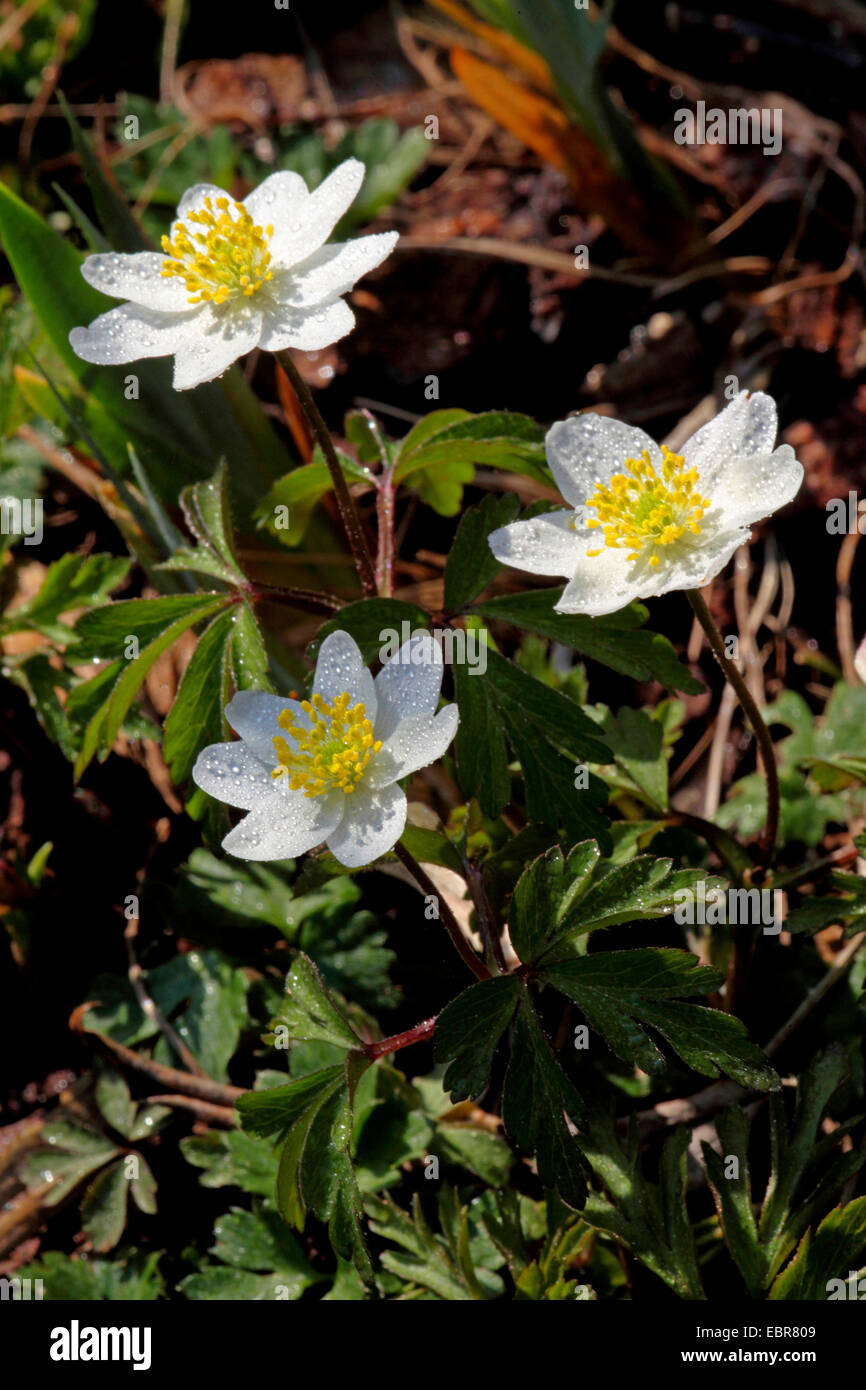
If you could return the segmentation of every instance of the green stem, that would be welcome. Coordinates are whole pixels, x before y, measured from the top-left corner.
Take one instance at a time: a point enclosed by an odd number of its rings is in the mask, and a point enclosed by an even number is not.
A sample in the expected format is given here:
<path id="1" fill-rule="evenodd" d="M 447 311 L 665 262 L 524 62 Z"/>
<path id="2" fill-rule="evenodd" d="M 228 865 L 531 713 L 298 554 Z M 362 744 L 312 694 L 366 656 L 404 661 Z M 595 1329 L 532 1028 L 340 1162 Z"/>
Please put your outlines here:
<path id="1" fill-rule="evenodd" d="M 742 676 L 725 652 L 724 641 L 700 592 L 696 589 L 686 591 L 687 597 L 726 679 L 732 687 L 751 725 L 760 749 L 767 786 L 767 817 L 760 844 L 759 868 L 766 870 L 772 860 L 778 831 L 780 804 L 779 780 L 774 747 L 769 731 L 753 698 Z"/>
<path id="2" fill-rule="evenodd" d="M 325 458 L 330 473 L 335 496 L 365 596 L 376 597 L 378 593 L 374 566 L 355 504 L 352 498 L 327 426 L 317 407 L 311 392 L 287 350 L 282 350 L 276 355 L 289 380 Z"/>

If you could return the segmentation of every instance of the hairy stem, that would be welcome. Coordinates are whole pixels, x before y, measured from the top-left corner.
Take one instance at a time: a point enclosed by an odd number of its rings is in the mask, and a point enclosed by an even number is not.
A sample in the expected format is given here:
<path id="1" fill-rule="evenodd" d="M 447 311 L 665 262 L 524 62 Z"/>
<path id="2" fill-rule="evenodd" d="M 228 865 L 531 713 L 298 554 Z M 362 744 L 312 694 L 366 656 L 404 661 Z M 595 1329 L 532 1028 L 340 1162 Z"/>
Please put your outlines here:
<path id="1" fill-rule="evenodd" d="M 374 1059 L 385 1056 L 431 1037 L 435 1029 L 436 1017 L 432 1017 L 419 1023 L 412 1028 L 398 1034 L 366 1044 L 364 1048 L 367 1057 Z"/>
<path id="2" fill-rule="evenodd" d="M 454 946 L 467 966 L 479 980 L 490 979 L 490 973 L 464 936 L 456 919 L 439 891 L 421 866 L 404 846 L 398 841 L 394 848 L 396 856 L 419 885 L 426 896 L 432 896 L 437 900 L 440 919 L 445 927 Z"/>
<path id="3" fill-rule="evenodd" d="M 324 455 L 331 477 L 334 493 L 364 592 L 367 597 L 375 597 L 378 593 L 373 563 L 356 506 L 352 498 L 327 426 L 317 407 L 311 392 L 287 350 L 283 350 L 276 355 L 293 388 L 315 437 Z"/>

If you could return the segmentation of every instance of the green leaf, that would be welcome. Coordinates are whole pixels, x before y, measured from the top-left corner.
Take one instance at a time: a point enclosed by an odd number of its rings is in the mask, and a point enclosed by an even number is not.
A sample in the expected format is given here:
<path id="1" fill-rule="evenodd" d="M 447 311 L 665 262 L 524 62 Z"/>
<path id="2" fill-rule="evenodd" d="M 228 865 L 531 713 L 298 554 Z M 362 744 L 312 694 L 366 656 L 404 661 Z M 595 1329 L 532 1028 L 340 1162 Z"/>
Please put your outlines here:
<path id="1" fill-rule="evenodd" d="M 591 1191 L 581 1215 L 586 1222 L 625 1244 L 642 1263 L 684 1299 L 704 1299 L 694 1241 L 685 1206 L 686 1184 L 686 1158 L 691 1134 L 686 1126 L 677 1127 L 666 1141 L 659 1166 L 659 1182 L 650 1181 L 643 1170 L 637 1124 L 632 1117 L 625 1145 L 621 1144 L 611 1113 L 593 1108 L 581 1133 L 581 1146 L 603 1191 Z"/>
<path id="2" fill-rule="evenodd" d="M 61 615 L 80 608 L 88 608 L 106 602 L 110 594 L 125 578 L 130 568 L 129 560 L 108 555 L 83 556 L 72 552 L 52 563 L 47 570 L 38 594 L 6 615 L 0 622 L 0 632 L 7 633 L 33 629 L 40 632 L 62 645 L 75 643 L 79 631 L 60 621 Z"/>
<path id="3" fill-rule="evenodd" d="M 513 493 L 500 497 L 489 495 L 478 505 L 468 508 L 461 517 L 445 568 L 444 591 L 444 606 L 447 613 L 457 612 L 478 595 L 495 576 L 500 567 L 486 540 L 492 531 L 515 520 L 520 508 L 519 500 Z"/>
<path id="4" fill-rule="evenodd" d="M 471 986 L 445 1007 L 438 1017 L 434 1037 L 434 1046 L 437 1062 L 448 1066 L 442 1083 L 456 1102 L 477 1097 L 488 1085 L 494 1055 L 503 1034 L 512 1021 L 521 993 L 521 983 L 515 975 L 497 977 Z"/>
<path id="5" fill-rule="evenodd" d="M 503 1119 L 506 1131 L 522 1150 L 536 1155 L 539 1175 L 546 1187 L 555 1189 L 567 1205 L 580 1209 L 585 1200 L 588 1169 L 576 1137 L 569 1128 L 566 1117 L 581 1116 L 583 1109 L 581 1101 L 555 1059 L 527 993 L 523 989 L 515 1020 L 511 1056 L 506 1074 L 503 1099 Z"/>
<path id="6" fill-rule="evenodd" d="M 525 964 L 533 964 L 548 944 L 560 936 L 563 921 L 575 899 L 587 888 L 600 858 L 598 843 L 591 840 L 576 845 L 566 858 L 559 847 L 554 847 L 535 860 L 521 876 L 515 887 L 509 918 L 509 934 L 520 959 Z"/>
<path id="7" fill-rule="evenodd" d="M 278 480 L 256 508 L 256 518 L 284 545 L 294 547 L 302 541 L 315 506 L 332 488 L 331 475 L 321 449 L 317 446 L 309 463 L 299 466 Z M 342 451 L 336 451 L 344 477 L 350 483 L 363 482 L 372 487 L 375 483 L 370 470 Z M 284 525 L 276 514 L 279 507 L 288 507 L 288 526 Z"/>
<path id="8" fill-rule="evenodd" d="M 214 1226 L 215 1243 L 210 1252 L 223 1264 L 206 1267 L 182 1281 L 180 1287 L 187 1298 L 195 1300 L 298 1300 L 306 1289 L 322 1279 L 322 1275 L 315 1272 L 298 1242 L 276 1213 L 258 1203 L 252 1212 L 234 1208 L 217 1220 Z"/>
<path id="9" fill-rule="evenodd" d="M 860 1197 L 830 1212 L 821 1223 L 814 1235 L 810 1231 L 805 1235 L 794 1259 L 773 1283 L 768 1296 L 771 1301 L 790 1300 L 823 1301 L 834 1295 L 829 1292 L 831 1283 L 846 1283 L 850 1271 L 859 1269 L 866 1252 L 866 1197 Z M 836 1297 L 858 1297 L 857 1291 L 848 1286 L 844 1293 L 836 1288 Z"/>
<path id="10" fill-rule="evenodd" d="M 726 1243 L 745 1282 L 751 1298 L 759 1297 L 767 1275 L 768 1262 L 766 1252 L 761 1248 L 753 1205 L 748 1154 L 749 1121 L 742 1111 L 734 1107 L 723 1112 L 717 1117 L 716 1128 L 721 1148 L 720 1153 L 706 1143 L 701 1144 L 709 1180 L 715 1195 Z"/>
<path id="11" fill-rule="evenodd" d="M 93 1181 L 83 1199 L 81 1209 L 83 1229 L 98 1253 L 105 1253 L 117 1244 L 122 1235 L 126 1220 L 128 1181 L 125 1175 L 124 1164 L 122 1160 L 102 1170 Z"/>
<path id="12" fill-rule="evenodd" d="M 307 649 L 308 660 L 314 661 L 324 638 L 334 630 L 346 630 L 358 644 L 364 662 L 369 663 L 375 659 L 384 660 L 393 655 L 415 630 L 427 630 L 430 621 L 428 613 L 416 605 L 399 600 L 387 598 L 369 598 L 345 605 L 334 618 L 329 619 L 319 628 L 315 639 Z"/>
<path id="13" fill-rule="evenodd" d="M 492 817 L 498 816 L 511 797 L 511 781 L 508 768 L 508 757 L 502 726 L 494 703 L 492 687 L 484 677 L 474 673 L 462 662 L 453 667 L 454 686 L 460 717 L 454 747 L 460 783 L 465 793 L 476 798 L 485 814 Z"/>
<path id="14" fill-rule="evenodd" d="M 94 152 L 91 142 L 70 109 L 63 94 L 58 92 L 59 101 L 72 136 L 73 146 L 80 162 L 82 171 L 92 197 L 100 225 L 110 244 L 116 251 L 131 253 L 147 248 L 147 243 L 124 200 L 116 190 Z"/>
<path id="15" fill-rule="evenodd" d="M 671 859 L 642 855 L 620 864 L 600 860 L 597 843 L 577 844 L 566 862 L 555 847 L 527 870 L 531 877 L 526 889 L 519 882 L 514 894 L 518 918 L 513 930 L 531 957 L 525 964 L 570 958 L 573 953 L 568 944 L 573 938 L 616 924 L 666 916 L 674 910 L 678 894 L 706 877 L 702 869 L 673 870 Z M 531 916 L 527 903 L 532 894 L 544 891 L 553 905 L 553 915 L 543 919 Z M 705 880 L 714 889 L 722 880 Z M 542 891 L 545 874 L 551 882 Z"/>
<path id="16" fill-rule="evenodd" d="M 539 979 L 559 990 L 579 1006 L 592 1027 L 604 1038 L 619 1057 L 654 1075 L 666 1070 L 665 1058 L 646 1031 L 647 1026 L 662 1036 L 696 1072 L 713 1078 L 724 1072 L 748 1088 L 777 1089 L 780 1081 L 760 1049 L 749 1041 L 744 1025 L 728 1013 L 678 1001 L 684 996 L 710 993 L 723 983 L 723 976 L 712 968 L 699 966 L 696 958 L 679 950 L 650 948 L 588 955 L 541 969 Z"/>
<path id="17" fill-rule="evenodd" d="M 159 1251 L 144 1256 L 133 1249 L 117 1253 L 111 1261 L 96 1259 L 87 1261 L 69 1256 L 58 1251 L 48 1251 L 37 1261 L 18 1270 L 20 1278 L 42 1279 L 44 1287 L 44 1299 L 51 1301 L 155 1301 L 164 1295 L 164 1281 L 157 1267 L 163 1253 Z"/>
<path id="18" fill-rule="evenodd" d="M 175 784 L 179 785 L 188 780 L 198 752 L 207 745 L 221 741 L 226 735 L 223 711 L 230 697 L 228 658 L 236 615 L 233 611 L 221 611 L 212 621 L 199 638 L 164 726 L 163 753 Z"/>
<path id="19" fill-rule="evenodd" d="M 240 1130 L 217 1131 L 213 1129 L 204 1134 L 188 1136 L 180 1141 L 180 1147 L 187 1162 L 202 1170 L 199 1180 L 203 1187 L 212 1188 L 234 1186 L 254 1195 L 269 1196 L 273 1193 L 277 1172 L 277 1161 L 267 1146 L 254 1137 Z"/>
<path id="20" fill-rule="evenodd" d="M 487 618 L 500 620 L 548 637 L 639 681 L 657 680 L 665 686 L 689 693 L 700 693 L 704 687 L 679 661 L 669 640 L 660 634 L 640 630 L 649 615 L 644 605 L 634 603 L 617 613 L 598 618 L 554 613 L 554 605 L 561 595 L 561 587 L 493 598 L 474 605 L 474 611 Z"/>
<path id="21" fill-rule="evenodd" d="M 606 709 L 600 711 L 599 724 L 612 750 L 617 767 L 626 774 L 627 784 L 654 812 L 663 813 L 668 809 L 668 764 L 664 746 L 664 730 L 659 720 L 644 710 L 622 708 L 616 714 Z"/>
<path id="22" fill-rule="evenodd" d="M 241 1029 L 247 1023 L 246 994 L 249 983 L 245 973 L 218 952 L 196 950 L 177 955 L 147 973 L 147 990 L 164 1016 L 172 1019 L 177 1032 L 210 1077 L 227 1080 L 227 1065 L 236 1050 Z M 90 997 L 101 1000 L 86 1012 L 87 1029 L 105 1033 L 128 1047 L 159 1034 L 158 1025 L 141 1010 L 138 1000 L 126 979 L 109 976 L 96 979 Z M 176 1060 L 161 1036 L 154 1053 L 157 1060 L 176 1066 Z"/>
<path id="23" fill-rule="evenodd" d="M 315 965 L 304 953 L 298 953 L 289 971 L 286 982 L 286 993 L 272 1026 L 283 1026 L 288 1041 L 324 1041 L 346 1048 L 356 1048 L 360 1046 L 359 1038 L 328 992 Z"/>
<path id="24" fill-rule="evenodd" d="M 357 1080 L 371 1062 L 358 1051 L 348 1052 L 345 1063 L 315 1071 L 285 1086 L 239 1097 L 238 1107 L 245 1130 L 262 1135 L 280 1135 L 282 1143 L 276 1190 L 277 1206 L 284 1220 L 298 1229 L 302 1229 L 308 1209 L 328 1223 L 332 1246 L 341 1257 L 352 1260 L 364 1283 L 372 1283 L 372 1269 L 361 1229 L 361 1199 L 349 1152 L 352 1133 L 352 1106 Z"/>
<path id="25" fill-rule="evenodd" d="M 128 1085 L 122 1074 L 111 1069 L 103 1069 L 98 1078 L 96 1088 L 96 1100 L 101 1114 L 116 1131 L 125 1138 L 130 1138 L 135 1120 L 137 1108 L 131 1097 Z"/>
<path id="26" fill-rule="evenodd" d="M 100 747 L 102 758 L 107 757 L 122 725 L 149 671 L 159 657 L 187 630 L 225 607 L 227 601 L 224 596 L 178 596 L 152 602 L 170 604 L 185 597 L 198 601 L 187 606 L 187 610 L 159 632 L 132 660 L 124 662 L 106 700 L 91 718 L 75 768 L 76 778 L 80 777 L 96 750 Z M 130 616 L 127 605 L 112 605 L 127 612 L 113 615 L 115 625 L 118 617 Z M 130 600 L 129 605 L 148 602 L 148 600 Z"/>

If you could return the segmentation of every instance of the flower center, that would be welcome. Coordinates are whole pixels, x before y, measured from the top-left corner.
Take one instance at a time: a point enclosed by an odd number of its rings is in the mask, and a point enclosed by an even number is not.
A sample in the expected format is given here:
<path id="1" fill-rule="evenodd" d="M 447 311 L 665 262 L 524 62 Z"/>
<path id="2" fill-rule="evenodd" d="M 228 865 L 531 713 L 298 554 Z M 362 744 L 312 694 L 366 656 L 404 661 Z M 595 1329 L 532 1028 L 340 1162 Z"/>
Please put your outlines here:
<path id="1" fill-rule="evenodd" d="M 683 458 L 661 445 L 663 459 L 660 475 L 656 470 L 646 449 L 639 459 L 627 458 L 624 465 L 627 472 L 615 474 L 607 485 L 597 483 L 595 491 L 584 505 L 596 511 L 598 517 L 587 520 L 588 528 L 602 528 L 606 547 L 629 549 L 628 559 L 634 561 L 648 550 L 650 566 L 657 567 L 660 562 L 657 547 L 673 544 L 687 531 L 697 535 L 701 530 L 700 523 L 712 500 L 700 496 L 698 471 L 693 467 L 687 470 Z M 599 556 L 601 549 L 587 551 L 587 556 Z"/>
<path id="2" fill-rule="evenodd" d="M 311 701 L 302 701 L 301 706 L 312 722 L 308 730 L 296 723 L 290 709 L 284 709 L 277 721 L 292 737 L 298 748 L 291 749 L 286 739 L 279 735 L 273 737 L 279 765 L 270 772 L 273 778 L 289 777 L 291 790 L 304 788 L 306 797 L 314 797 L 326 791 L 340 789 L 347 794 L 353 792 L 362 778 L 370 760 L 382 747 L 382 740 L 374 740 L 373 728 L 362 701 L 349 710 L 350 695 L 345 691 L 330 704 L 314 693 Z"/>
<path id="3" fill-rule="evenodd" d="M 244 206 L 225 197 L 216 199 L 216 211 L 211 198 L 207 196 L 202 209 L 188 213 L 184 222 L 176 221 L 172 227 L 173 239 L 163 235 L 161 245 L 167 257 L 160 275 L 164 278 L 177 276 L 183 279 L 190 295 L 189 303 L 196 304 L 208 301 L 222 305 L 229 297 L 240 296 L 250 297 L 271 279 L 269 241 L 273 234 L 273 226 L 262 227 L 255 224 Z M 190 231 L 187 222 L 201 229 Z"/>

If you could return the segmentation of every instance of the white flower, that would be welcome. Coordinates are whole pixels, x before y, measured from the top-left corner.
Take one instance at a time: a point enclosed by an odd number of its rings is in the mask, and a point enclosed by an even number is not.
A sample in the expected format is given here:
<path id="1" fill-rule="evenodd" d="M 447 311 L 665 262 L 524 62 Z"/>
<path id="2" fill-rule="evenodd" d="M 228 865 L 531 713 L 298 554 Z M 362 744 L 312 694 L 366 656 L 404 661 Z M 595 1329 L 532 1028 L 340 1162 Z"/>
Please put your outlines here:
<path id="1" fill-rule="evenodd" d="M 750 526 L 795 498 L 804 472 L 789 444 L 774 448 L 777 432 L 776 406 L 768 394 L 742 392 L 720 413 L 684 444 L 680 456 L 657 444 L 641 430 L 611 418 L 586 413 L 554 424 L 546 436 L 546 455 L 559 490 L 570 508 L 505 526 L 490 534 L 489 544 L 498 561 L 537 575 L 566 576 L 569 581 L 555 607 L 558 612 L 597 616 L 618 611 L 630 602 L 675 590 L 701 587 L 722 569 L 739 546 L 750 537 Z"/>
<path id="2" fill-rule="evenodd" d="M 373 680 L 353 639 L 345 631 L 334 631 L 320 645 L 311 700 L 302 702 L 252 690 L 237 693 L 227 708 L 226 717 L 241 739 L 207 747 L 197 758 L 192 777 L 200 788 L 226 803 L 250 812 L 224 839 L 223 848 L 240 858 L 255 860 L 294 858 L 324 842 L 342 864 L 352 869 L 370 863 L 393 847 L 404 830 L 408 801 L 397 781 L 441 757 L 454 737 L 458 721 L 457 705 L 449 704 L 436 714 L 443 673 L 442 651 L 429 633 L 415 633 Z"/>
<path id="3" fill-rule="evenodd" d="M 174 354 L 174 388 L 187 390 L 222 374 L 236 359 L 257 347 L 274 352 L 290 347 L 317 351 L 345 336 L 354 327 L 354 315 L 341 296 L 351 290 L 356 280 L 378 266 L 393 249 L 398 233 L 388 232 L 326 246 L 327 239 L 358 193 L 366 172 L 360 160 L 343 161 L 311 194 L 300 174 L 284 170 L 268 177 L 240 204 L 214 185 L 198 184 L 184 194 L 162 252 L 95 254 L 84 259 L 81 274 L 96 290 L 128 301 L 69 333 L 75 354 L 89 362 L 104 365 Z"/>

